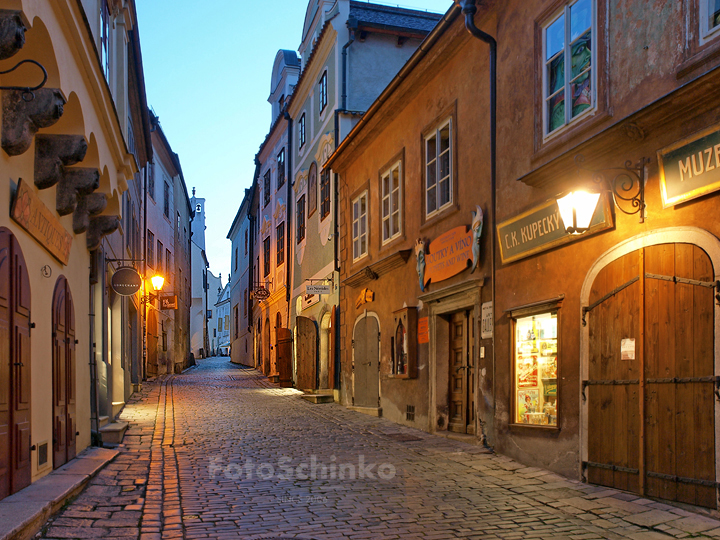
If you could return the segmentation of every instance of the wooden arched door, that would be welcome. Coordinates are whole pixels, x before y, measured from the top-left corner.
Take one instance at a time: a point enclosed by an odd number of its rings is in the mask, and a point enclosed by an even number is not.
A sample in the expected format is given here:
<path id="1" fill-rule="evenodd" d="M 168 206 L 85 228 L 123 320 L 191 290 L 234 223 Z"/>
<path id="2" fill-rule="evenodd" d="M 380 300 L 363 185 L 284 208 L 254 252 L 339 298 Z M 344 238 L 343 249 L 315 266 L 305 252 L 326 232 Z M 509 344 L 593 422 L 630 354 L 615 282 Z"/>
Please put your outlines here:
<path id="1" fill-rule="evenodd" d="M 14 236 L 8 229 L 0 228 L 0 499 L 29 485 L 31 480 L 30 439 L 31 432 L 30 381 L 31 368 L 30 339 L 30 287 L 27 269 L 19 244 Z"/>
<path id="2" fill-rule="evenodd" d="M 58 468 L 76 456 L 76 355 L 74 307 L 72 297 L 67 279 L 61 276 L 57 281 L 53 297 L 52 308 L 52 337 L 53 347 L 52 351 L 53 379 L 53 467 Z"/>
<path id="3" fill-rule="evenodd" d="M 296 320 L 297 332 L 297 346 L 296 350 L 297 374 L 297 388 L 301 390 L 313 390 L 317 388 L 317 365 L 318 353 L 317 346 L 318 336 L 316 323 L 312 320 L 306 317 L 298 316 Z"/>
<path id="4" fill-rule="evenodd" d="M 354 405 L 360 407 L 379 408 L 379 350 L 380 331 L 378 321 L 375 317 L 366 315 L 357 321 L 354 331 L 353 340 L 354 364 Z"/>
<path id="5" fill-rule="evenodd" d="M 714 312 L 715 288 L 713 267 L 708 255 L 695 245 L 678 243 L 650 246 L 623 256 L 601 270 L 593 283 L 589 303 L 584 309 L 589 327 L 589 355 L 588 380 L 583 381 L 583 399 L 588 399 L 588 461 L 583 464 L 590 482 L 659 498 L 715 508 L 717 489 L 715 467 L 715 403 Z"/>
<path id="6" fill-rule="evenodd" d="M 269 376 L 271 373 L 271 354 L 270 350 L 271 346 L 270 323 L 269 319 L 266 318 L 264 327 L 263 338 L 263 361 L 262 370 L 264 375 Z"/>

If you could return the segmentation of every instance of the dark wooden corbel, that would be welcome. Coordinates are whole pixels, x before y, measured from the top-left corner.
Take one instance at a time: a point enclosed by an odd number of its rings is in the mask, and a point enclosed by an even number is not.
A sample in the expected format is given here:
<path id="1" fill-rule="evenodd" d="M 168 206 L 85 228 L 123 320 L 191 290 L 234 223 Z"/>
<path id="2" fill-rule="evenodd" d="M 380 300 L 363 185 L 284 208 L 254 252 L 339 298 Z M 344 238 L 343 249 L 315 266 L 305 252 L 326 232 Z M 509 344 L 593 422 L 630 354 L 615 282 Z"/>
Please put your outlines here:
<path id="1" fill-rule="evenodd" d="M 58 121 L 62 115 L 66 101 L 58 89 L 42 88 L 35 91 L 35 98 L 27 102 L 23 97 L 23 90 L 3 90 L 2 102 L 3 114 L 1 146 L 9 156 L 16 156 L 22 154 L 29 148 L 38 129 L 50 127 Z"/>
<path id="2" fill-rule="evenodd" d="M 107 206 L 107 199 L 104 193 L 96 193 L 86 194 L 82 193 L 78 195 L 76 208 L 73 214 L 73 230 L 75 234 L 80 234 L 84 232 L 88 229 L 91 217 L 100 214 Z"/>
<path id="3" fill-rule="evenodd" d="M 26 28 L 22 20 L 20 11 L 10 10 L 0 10 L 0 60 L 4 60 L 13 56 L 24 46 Z"/>
<path id="4" fill-rule="evenodd" d="M 35 162 L 34 183 L 40 189 L 46 189 L 60 182 L 64 173 L 64 168 L 78 163 L 84 160 L 88 147 L 87 141 L 80 135 L 37 135 L 35 141 Z"/>
<path id="5" fill-rule="evenodd" d="M 76 208 L 79 194 L 88 194 L 98 189 L 100 175 L 98 169 L 86 168 L 68 168 L 64 170 L 62 180 L 57 184 L 56 201 L 56 209 L 59 215 L 63 216 L 74 212 Z"/>
<path id="6" fill-rule="evenodd" d="M 103 237 L 116 231 L 120 225 L 120 220 L 119 216 L 97 216 L 91 218 L 87 231 L 86 240 L 88 250 L 93 251 L 99 247 Z"/>

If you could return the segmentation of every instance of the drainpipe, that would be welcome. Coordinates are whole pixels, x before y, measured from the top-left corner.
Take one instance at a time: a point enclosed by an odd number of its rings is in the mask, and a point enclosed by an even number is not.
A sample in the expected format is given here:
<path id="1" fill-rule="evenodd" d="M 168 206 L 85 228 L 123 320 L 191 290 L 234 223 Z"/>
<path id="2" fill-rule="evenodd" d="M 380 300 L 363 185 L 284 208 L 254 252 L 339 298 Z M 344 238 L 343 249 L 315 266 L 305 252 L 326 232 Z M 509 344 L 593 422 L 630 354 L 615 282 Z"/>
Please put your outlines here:
<path id="1" fill-rule="evenodd" d="M 293 120 L 286 108 L 282 113 L 287 123 L 287 136 L 286 181 L 287 186 L 286 221 L 286 280 L 287 328 L 290 329 L 290 314 L 291 310 L 290 305 L 291 300 L 292 274 L 291 269 L 292 259 L 291 246 L 292 248 L 291 235 L 292 228 L 290 225 L 290 220 L 293 196 L 292 195 L 292 186 L 293 182 L 292 165 L 293 147 L 292 143 L 293 129 Z"/>
<path id="2" fill-rule="evenodd" d="M 490 46 L 490 110 L 491 164 L 491 217 L 494 229 L 496 221 L 496 169 L 497 153 L 496 149 L 497 129 L 496 124 L 497 102 L 497 42 L 493 37 L 479 29 L 475 24 L 474 18 L 477 11 L 476 0 L 460 0 L 462 12 L 465 16 L 465 26 L 470 34 L 486 43 Z M 493 309 L 493 318 L 496 319 L 495 314 L 497 309 L 496 300 L 496 245 L 495 234 L 490 234 L 491 258 L 491 298 Z M 495 323 L 493 329 L 493 350 L 492 354 L 493 390 L 493 415 L 496 407 L 496 390 L 497 382 L 495 376 L 496 368 Z M 486 433 L 483 433 L 483 440 L 487 445 Z"/>
<path id="3" fill-rule="evenodd" d="M 355 32 L 358 27 L 358 21 L 354 18 L 350 18 L 347 23 L 349 31 L 349 40 L 342 48 L 342 66 L 341 70 L 342 82 L 341 86 L 342 90 L 341 99 L 341 107 L 335 110 L 335 148 L 337 149 L 339 142 L 339 114 L 349 112 L 347 109 L 347 62 L 348 48 L 352 45 L 355 40 Z"/>

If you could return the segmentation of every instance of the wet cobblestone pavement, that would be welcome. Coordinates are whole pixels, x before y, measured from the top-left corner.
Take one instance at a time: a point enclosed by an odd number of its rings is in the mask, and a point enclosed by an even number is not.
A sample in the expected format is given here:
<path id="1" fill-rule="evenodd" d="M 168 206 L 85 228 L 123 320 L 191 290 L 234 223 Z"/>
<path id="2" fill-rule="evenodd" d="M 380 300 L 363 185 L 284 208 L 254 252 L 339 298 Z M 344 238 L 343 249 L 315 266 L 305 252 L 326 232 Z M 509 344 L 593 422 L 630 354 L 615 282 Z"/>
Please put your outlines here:
<path id="1" fill-rule="evenodd" d="M 617 539 L 720 538 L 720 520 L 629 494 L 568 480 L 542 469 L 530 468 L 481 448 L 355 413 L 335 404 L 315 405 L 302 400 L 296 390 L 278 388 L 256 371 L 231 365 L 226 358 L 213 358 L 184 373 L 149 383 L 127 403 L 121 419 L 130 423 L 118 457 L 94 478 L 88 488 L 43 529 L 40 538 L 189 539 L 422 539 Z"/>

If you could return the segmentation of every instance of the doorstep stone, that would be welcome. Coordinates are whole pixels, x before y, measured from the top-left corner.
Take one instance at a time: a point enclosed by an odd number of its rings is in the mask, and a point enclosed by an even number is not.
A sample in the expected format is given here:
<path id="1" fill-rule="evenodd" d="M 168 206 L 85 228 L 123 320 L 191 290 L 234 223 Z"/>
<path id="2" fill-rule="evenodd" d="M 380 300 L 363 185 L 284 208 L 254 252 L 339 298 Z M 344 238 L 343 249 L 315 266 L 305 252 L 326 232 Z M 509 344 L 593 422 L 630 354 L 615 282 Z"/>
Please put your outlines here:
<path id="1" fill-rule="evenodd" d="M 0 540 L 27 540 L 33 537 L 50 517 L 60 509 L 67 500 L 80 493 L 90 479 L 119 454 L 117 451 L 97 448 L 89 448 L 82 452 L 73 460 L 66 465 L 38 480 L 26 488 L 0 501 Z"/>

